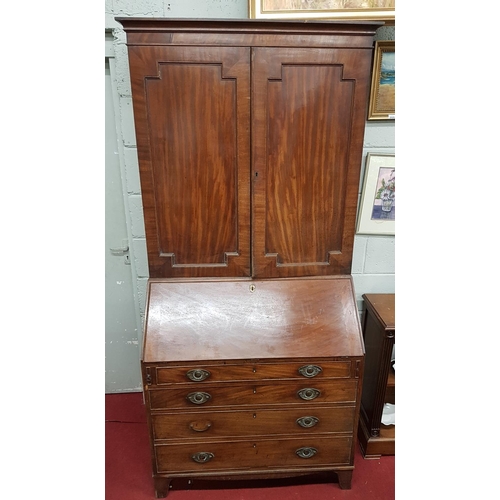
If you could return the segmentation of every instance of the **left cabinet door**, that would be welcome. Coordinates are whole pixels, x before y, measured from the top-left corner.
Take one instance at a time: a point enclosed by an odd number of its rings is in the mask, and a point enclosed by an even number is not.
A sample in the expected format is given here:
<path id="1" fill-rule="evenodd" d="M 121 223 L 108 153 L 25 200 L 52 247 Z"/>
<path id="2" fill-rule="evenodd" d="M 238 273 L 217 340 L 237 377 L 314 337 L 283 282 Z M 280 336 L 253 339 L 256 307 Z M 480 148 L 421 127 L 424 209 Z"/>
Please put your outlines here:
<path id="1" fill-rule="evenodd" d="M 250 50 L 244 47 L 150 46 L 129 46 L 129 57 L 136 133 L 150 277 L 205 277 L 250 276 Z"/>

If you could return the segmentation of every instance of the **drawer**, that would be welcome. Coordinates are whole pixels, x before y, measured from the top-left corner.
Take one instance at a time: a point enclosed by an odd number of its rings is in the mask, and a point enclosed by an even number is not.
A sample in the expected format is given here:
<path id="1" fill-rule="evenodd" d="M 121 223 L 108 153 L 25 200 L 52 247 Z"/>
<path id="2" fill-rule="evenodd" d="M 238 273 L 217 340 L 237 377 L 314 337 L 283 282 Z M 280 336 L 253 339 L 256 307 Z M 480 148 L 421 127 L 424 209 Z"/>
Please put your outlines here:
<path id="1" fill-rule="evenodd" d="M 149 390 L 150 409 L 154 410 L 174 408 L 196 409 L 202 407 L 238 406 L 243 405 L 275 405 L 298 404 L 306 406 L 316 403 L 332 403 L 339 402 L 354 403 L 356 399 L 357 379 L 344 379 L 343 380 L 319 381 L 312 381 L 308 384 L 286 383 L 269 385 L 265 384 L 259 385 L 220 384 L 203 386 L 203 390 L 193 391 L 191 387 Z"/>
<path id="2" fill-rule="evenodd" d="M 334 437 L 330 438 L 318 437 L 278 440 L 254 440 L 226 442 L 219 441 L 178 445 L 155 445 L 156 460 L 158 473 L 191 472 L 201 474 L 205 472 L 222 471 L 236 471 L 248 469 L 255 471 L 262 470 L 298 468 L 304 467 L 308 469 L 315 467 L 349 465 L 350 461 L 352 445 L 352 437 Z"/>
<path id="3" fill-rule="evenodd" d="M 264 436 L 289 434 L 306 435 L 321 433 L 353 432 L 353 426 L 355 407 L 350 405 L 345 407 L 315 407 L 287 409 L 280 409 L 249 411 L 216 411 L 180 412 L 161 414 L 153 414 L 151 418 L 154 440 L 204 439 L 232 437 Z"/>
<path id="4" fill-rule="evenodd" d="M 341 361 L 282 363 L 257 363 L 245 362 L 221 364 L 200 364 L 177 367 L 156 367 L 156 385 L 197 382 L 204 383 L 235 381 L 250 381 L 284 379 L 306 379 L 339 378 L 349 378 L 351 374 L 351 360 Z"/>

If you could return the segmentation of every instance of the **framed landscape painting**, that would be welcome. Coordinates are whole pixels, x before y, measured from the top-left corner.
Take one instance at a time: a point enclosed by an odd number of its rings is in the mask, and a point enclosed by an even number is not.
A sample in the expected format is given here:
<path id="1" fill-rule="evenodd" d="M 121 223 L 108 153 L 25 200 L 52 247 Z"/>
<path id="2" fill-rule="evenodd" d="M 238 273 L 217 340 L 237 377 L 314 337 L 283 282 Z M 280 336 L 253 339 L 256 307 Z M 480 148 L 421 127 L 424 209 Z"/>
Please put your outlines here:
<path id="1" fill-rule="evenodd" d="M 382 120 L 395 119 L 395 41 L 377 41 L 375 45 L 373 69 L 368 114 L 368 120 Z"/>
<path id="2" fill-rule="evenodd" d="M 358 217 L 357 234 L 395 235 L 395 213 L 396 209 L 395 192 L 395 154 L 373 154 L 369 153 L 367 156 L 364 183 Z"/>
<path id="3" fill-rule="evenodd" d="M 249 18 L 313 19 L 361 20 L 380 20 L 394 22 L 395 16 L 395 0 L 249 0 Z"/>

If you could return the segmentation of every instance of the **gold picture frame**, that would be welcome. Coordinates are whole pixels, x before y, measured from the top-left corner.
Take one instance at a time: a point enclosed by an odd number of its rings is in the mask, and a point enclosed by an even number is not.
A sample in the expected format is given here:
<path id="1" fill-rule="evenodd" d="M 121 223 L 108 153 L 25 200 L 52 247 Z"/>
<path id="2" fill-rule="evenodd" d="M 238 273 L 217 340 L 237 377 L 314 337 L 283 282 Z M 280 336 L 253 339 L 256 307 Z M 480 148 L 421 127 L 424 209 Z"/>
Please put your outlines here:
<path id="1" fill-rule="evenodd" d="M 368 110 L 368 120 L 391 120 L 395 119 L 395 41 L 376 41 L 375 46 L 371 86 Z"/>
<path id="2" fill-rule="evenodd" d="M 254 19 L 311 19 L 362 20 L 384 21 L 388 24 L 394 24 L 395 18 L 395 0 L 278 0 L 249 0 L 249 18 Z"/>

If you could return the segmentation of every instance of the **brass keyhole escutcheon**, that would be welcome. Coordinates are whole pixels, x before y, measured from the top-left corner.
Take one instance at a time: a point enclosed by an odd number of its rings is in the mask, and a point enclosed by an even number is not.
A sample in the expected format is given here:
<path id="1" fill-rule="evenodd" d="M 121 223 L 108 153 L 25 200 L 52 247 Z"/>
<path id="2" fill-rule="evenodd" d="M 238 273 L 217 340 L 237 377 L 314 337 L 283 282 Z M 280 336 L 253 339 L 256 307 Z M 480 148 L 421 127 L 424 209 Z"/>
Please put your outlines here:
<path id="1" fill-rule="evenodd" d="M 256 290 L 256 286 L 253 284 L 249 286 L 249 288 L 250 292 L 254 292 Z"/>

